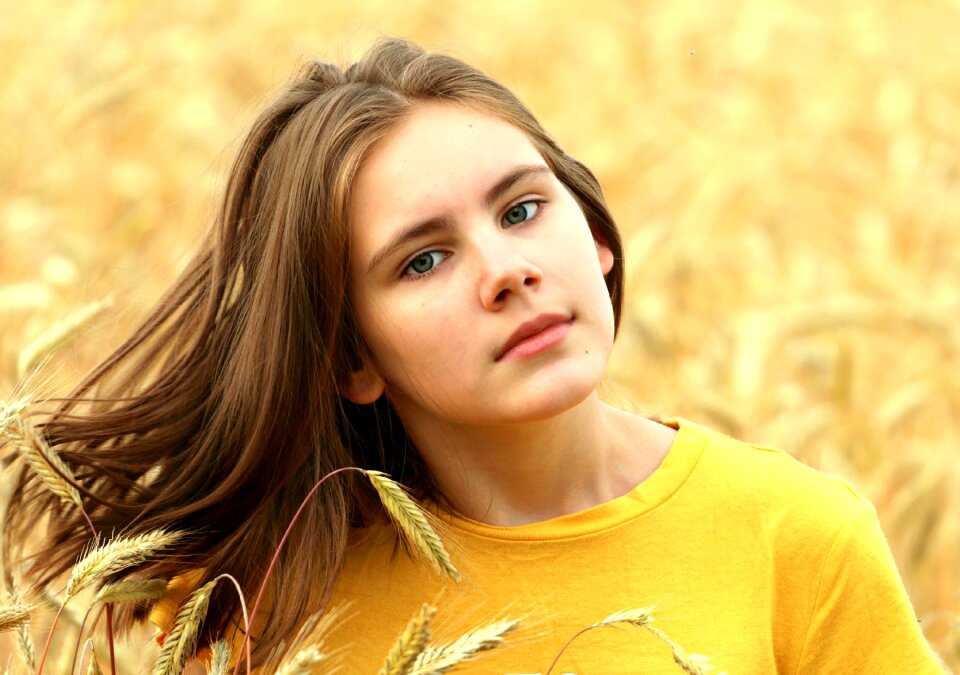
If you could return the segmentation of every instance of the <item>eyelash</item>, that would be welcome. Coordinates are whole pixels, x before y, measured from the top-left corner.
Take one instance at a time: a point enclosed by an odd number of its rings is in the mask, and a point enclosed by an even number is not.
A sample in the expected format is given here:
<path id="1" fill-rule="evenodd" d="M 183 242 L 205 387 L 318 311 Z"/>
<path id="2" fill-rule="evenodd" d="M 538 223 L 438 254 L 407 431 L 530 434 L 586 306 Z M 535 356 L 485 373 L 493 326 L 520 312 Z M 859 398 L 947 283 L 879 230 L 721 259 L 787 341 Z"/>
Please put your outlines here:
<path id="1" fill-rule="evenodd" d="M 438 268 L 441 262 L 450 256 L 448 253 L 437 249 L 428 249 L 417 253 L 406 261 L 401 270 L 401 278 L 405 280 L 418 280 L 432 275 Z M 547 200 L 541 199 L 531 199 L 521 200 L 510 205 L 503 213 L 501 217 L 501 225 L 505 227 L 513 227 L 536 221 L 540 216 Z M 443 255 L 442 260 L 425 272 L 417 274 L 406 274 L 415 260 L 432 253 L 439 253 Z M 534 214 L 526 220 L 516 223 L 503 224 L 506 213 L 517 207 L 526 204 L 532 204 L 536 206 Z"/>

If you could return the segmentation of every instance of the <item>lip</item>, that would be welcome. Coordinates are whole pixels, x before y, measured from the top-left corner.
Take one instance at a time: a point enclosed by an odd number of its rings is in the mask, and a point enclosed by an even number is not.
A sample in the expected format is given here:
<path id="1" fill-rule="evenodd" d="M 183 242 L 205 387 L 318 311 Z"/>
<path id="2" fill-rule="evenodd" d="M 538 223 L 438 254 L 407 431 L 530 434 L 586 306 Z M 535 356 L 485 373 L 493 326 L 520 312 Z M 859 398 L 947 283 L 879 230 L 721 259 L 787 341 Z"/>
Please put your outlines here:
<path id="1" fill-rule="evenodd" d="M 541 314 L 535 318 L 522 324 L 512 333 L 495 358 L 497 362 L 509 357 L 523 358 L 536 355 L 558 343 L 565 337 L 573 321 L 571 316 L 559 314 Z"/>

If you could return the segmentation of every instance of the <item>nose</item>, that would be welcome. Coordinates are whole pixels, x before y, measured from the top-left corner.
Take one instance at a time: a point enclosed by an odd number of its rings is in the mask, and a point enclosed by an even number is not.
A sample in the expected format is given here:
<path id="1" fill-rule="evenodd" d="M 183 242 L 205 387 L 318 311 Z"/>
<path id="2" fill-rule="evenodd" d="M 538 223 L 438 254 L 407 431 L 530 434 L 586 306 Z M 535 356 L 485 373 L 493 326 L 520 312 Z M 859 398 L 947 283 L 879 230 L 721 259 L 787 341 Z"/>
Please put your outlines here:
<path id="1" fill-rule="evenodd" d="M 542 271 L 508 241 L 487 242 L 480 253 L 481 272 L 479 286 L 480 300 L 483 307 L 490 311 L 497 311 L 505 306 L 512 296 L 536 290 L 542 281 Z"/>

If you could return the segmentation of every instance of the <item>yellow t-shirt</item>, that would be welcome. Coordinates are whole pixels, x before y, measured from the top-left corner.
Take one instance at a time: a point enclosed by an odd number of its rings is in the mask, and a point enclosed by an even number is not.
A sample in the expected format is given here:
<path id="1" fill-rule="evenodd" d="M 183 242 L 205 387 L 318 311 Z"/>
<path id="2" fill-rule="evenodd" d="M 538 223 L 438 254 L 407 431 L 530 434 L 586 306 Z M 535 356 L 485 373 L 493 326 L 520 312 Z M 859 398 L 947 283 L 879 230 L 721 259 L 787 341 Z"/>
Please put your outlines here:
<path id="1" fill-rule="evenodd" d="M 620 610 L 653 606 L 654 625 L 688 652 L 706 655 L 718 673 L 890 673 L 918 675 L 943 672 L 920 630 L 871 505 L 844 483 L 808 468 L 781 451 L 745 444 L 684 420 L 670 420 L 679 432 L 660 468 L 628 494 L 587 510 L 540 523 L 500 528 L 448 515 L 447 545 L 464 579 L 459 585 L 437 578 L 426 565 L 397 552 L 391 527 L 369 527 L 349 550 L 333 603 L 350 603 L 327 640 L 348 673 L 376 673 L 396 638 L 425 601 L 436 605 L 434 641 L 449 641 L 474 628 L 504 617 L 519 618 L 522 625 L 499 646 L 460 667 L 463 673 L 544 673 L 565 643 L 581 629 Z M 679 673 L 668 647 L 641 627 L 590 630 L 572 643 L 553 672 L 558 674 Z"/>
<path id="2" fill-rule="evenodd" d="M 394 641 L 425 601 L 439 607 L 433 623 L 435 642 L 451 641 L 472 629 L 506 617 L 521 619 L 521 625 L 502 645 L 457 668 L 459 672 L 543 674 L 566 642 L 577 632 L 619 610 L 653 607 L 654 625 L 688 652 L 707 655 L 716 672 L 805 674 L 888 673 L 919 675 L 943 672 L 920 630 L 871 505 L 842 481 L 826 477 L 777 450 L 745 444 L 684 420 L 667 420 L 679 432 L 664 461 L 650 477 L 626 495 L 584 511 L 543 522 L 515 527 L 497 527 L 446 514 L 444 538 L 464 579 L 459 585 L 437 578 L 426 565 L 397 552 L 393 528 L 379 525 L 356 532 L 332 604 L 348 606 L 327 637 L 326 646 L 346 673 L 376 673 Z M 553 672 L 559 674 L 678 673 L 668 646 L 641 628 L 596 628 L 572 642 Z M 178 605 L 200 576 L 180 576 L 150 619 L 168 629 Z"/>

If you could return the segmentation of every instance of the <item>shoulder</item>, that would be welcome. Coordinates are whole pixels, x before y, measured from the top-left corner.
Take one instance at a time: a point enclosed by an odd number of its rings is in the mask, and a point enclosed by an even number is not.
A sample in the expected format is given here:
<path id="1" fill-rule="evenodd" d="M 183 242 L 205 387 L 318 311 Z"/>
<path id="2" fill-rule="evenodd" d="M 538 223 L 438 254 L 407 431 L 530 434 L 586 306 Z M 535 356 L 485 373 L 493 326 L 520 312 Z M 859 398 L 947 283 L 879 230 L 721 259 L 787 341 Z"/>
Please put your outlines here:
<path id="1" fill-rule="evenodd" d="M 764 574 L 769 579 L 778 636 L 795 672 L 850 672 L 851 663 L 858 663 L 857 672 L 896 672 L 929 673 L 940 672 L 933 654 L 922 635 L 872 504 L 843 480 L 808 467 L 781 450 L 737 440 L 707 428 L 680 419 L 678 439 L 703 446 L 698 461 L 685 486 L 687 494 L 700 494 L 705 521 L 738 522 L 736 540 L 729 545 L 765 559 Z M 868 625 L 874 639 L 864 642 L 861 631 Z"/>
<path id="2" fill-rule="evenodd" d="M 838 520 L 859 519 L 875 515 L 873 505 L 844 479 L 828 475 L 802 463 L 784 451 L 764 445 L 738 440 L 707 427 L 684 420 L 675 420 L 680 430 L 679 438 L 686 436 L 686 442 L 702 443 L 702 452 L 692 477 L 702 489 L 721 490 L 727 499 L 736 504 L 763 507 L 772 515 L 780 514 L 813 521 L 826 521 L 839 526 Z"/>
<path id="3" fill-rule="evenodd" d="M 679 419 L 678 445 L 697 446 L 697 460 L 684 485 L 680 499 L 705 522 L 713 522 L 725 532 L 729 531 L 727 524 L 736 523 L 741 545 L 763 551 L 774 566 L 812 571 L 819 569 L 842 537 L 865 535 L 873 541 L 878 528 L 876 512 L 872 504 L 844 480 L 823 473 L 803 464 L 782 450 L 738 440 L 703 426 Z"/>

